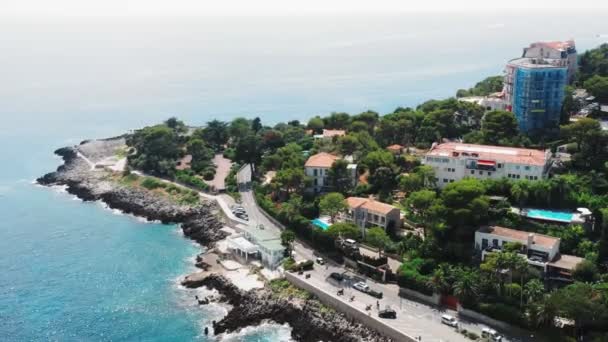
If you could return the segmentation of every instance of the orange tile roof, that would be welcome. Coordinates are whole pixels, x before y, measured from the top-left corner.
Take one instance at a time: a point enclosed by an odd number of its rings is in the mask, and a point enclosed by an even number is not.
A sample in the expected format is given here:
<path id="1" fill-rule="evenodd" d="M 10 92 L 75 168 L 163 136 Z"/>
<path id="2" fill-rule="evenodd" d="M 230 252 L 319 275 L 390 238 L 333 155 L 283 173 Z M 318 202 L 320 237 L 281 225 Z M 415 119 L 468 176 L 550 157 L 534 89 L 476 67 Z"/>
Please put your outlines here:
<path id="1" fill-rule="evenodd" d="M 391 205 L 370 199 L 358 197 L 349 197 L 346 199 L 347 205 L 351 208 L 358 208 L 360 207 L 370 211 L 382 214 L 389 214 L 392 210 L 399 209 Z"/>
<path id="2" fill-rule="evenodd" d="M 486 226 L 481 228 L 477 231 L 496 235 L 522 241 L 526 245 L 528 237 L 531 233 L 533 236 L 533 243 L 536 245 L 540 245 L 544 247 L 551 248 L 556 244 L 559 243 L 560 239 L 546 235 L 517 230 L 498 226 Z"/>
<path id="3" fill-rule="evenodd" d="M 325 152 L 321 152 L 321 153 L 316 154 L 309 157 L 305 164 L 305 167 L 319 167 L 330 168 L 333 164 L 335 161 L 339 159 L 339 157 Z"/>
<path id="4" fill-rule="evenodd" d="M 394 144 L 389 146 L 386 149 L 393 151 L 399 151 L 403 149 L 404 147 L 402 145 L 396 144 Z"/>
<path id="5" fill-rule="evenodd" d="M 494 160 L 501 162 L 542 166 L 546 164 L 548 157 L 546 152 L 541 150 L 508 147 L 470 144 L 450 142 L 437 145 L 425 154 L 428 156 L 436 156 L 451 157 L 462 156 L 466 153 L 473 158 Z M 478 155 L 476 157 L 472 155 L 474 153 Z"/>
<path id="6" fill-rule="evenodd" d="M 343 136 L 346 134 L 345 130 L 337 130 L 327 129 L 323 129 L 323 137 L 330 137 L 339 136 Z"/>

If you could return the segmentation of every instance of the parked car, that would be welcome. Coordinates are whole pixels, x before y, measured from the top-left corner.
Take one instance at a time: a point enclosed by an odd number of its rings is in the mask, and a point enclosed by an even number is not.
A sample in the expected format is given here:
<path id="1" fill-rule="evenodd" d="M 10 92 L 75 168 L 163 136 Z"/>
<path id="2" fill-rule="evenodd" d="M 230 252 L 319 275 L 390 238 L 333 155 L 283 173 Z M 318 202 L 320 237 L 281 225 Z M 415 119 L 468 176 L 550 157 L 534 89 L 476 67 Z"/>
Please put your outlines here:
<path id="1" fill-rule="evenodd" d="M 385 318 L 396 319 L 396 311 L 390 308 L 386 308 L 386 309 L 381 310 L 378 312 L 378 316 L 381 318 Z"/>
<path id="2" fill-rule="evenodd" d="M 323 258 L 319 257 L 317 259 L 316 257 L 316 261 L 319 265 L 323 265 L 325 264 L 325 260 Z"/>
<path id="3" fill-rule="evenodd" d="M 344 280 L 344 275 L 340 273 L 334 272 L 330 274 L 330 278 L 334 279 L 335 280 L 340 281 L 340 282 Z"/>
<path id="4" fill-rule="evenodd" d="M 379 299 L 382 299 L 383 297 L 383 293 L 372 289 L 370 289 L 367 293 L 370 295 Z"/>
<path id="5" fill-rule="evenodd" d="M 482 333 L 481 335 L 482 337 L 487 338 L 493 341 L 502 341 L 503 337 L 503 336 L 499 334 L 496 330 L 485 327 L 482 329 Z"/>
<path id="6" fill-rule="evenodd" d="M 363 282 L 358 282 L 354 284 L 353 287 L 354 288 L 359 291 L 366 293 L 367 293 L 370 291 L 370 287 L 366 284 Z"/>
<path id="7" fill-rule="evenodd" d="M 457 327 L 458 325 L 458 321 L 452 316 L 445 314 L 441 316 L 441 321 L 442 323 L 452 327 Z"/>

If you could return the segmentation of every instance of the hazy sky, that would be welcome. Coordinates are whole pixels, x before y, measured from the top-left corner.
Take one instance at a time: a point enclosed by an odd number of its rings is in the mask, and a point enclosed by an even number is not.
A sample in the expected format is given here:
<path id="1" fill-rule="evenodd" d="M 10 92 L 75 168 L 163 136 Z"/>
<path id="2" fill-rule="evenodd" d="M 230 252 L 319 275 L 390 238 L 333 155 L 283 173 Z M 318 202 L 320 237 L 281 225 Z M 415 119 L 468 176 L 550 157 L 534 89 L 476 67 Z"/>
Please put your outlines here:
<path id="1" fill-rule="evenodd" d="M 556 10 L 573 9 L 608 9 L 608 1 L 600 0 L 580 0 L 574 1 L 544 0 L 519 0 L 499 1 L 477 0 L 372 0 L 308 0 L 300 1 L 278 0 L 215 0 L 211 1 L 201 0 L 52 0 L 0 0 L 0 14 L 8 15 L 23 14 L 50 15 L 198 15 L 223 13 L 244 14 L 255 14 L 323 12 L 358 12 L 381 11 L 452 11 L 459 10 L 468 12 L 479 11 L 514 9 L 552 9 Z"/>

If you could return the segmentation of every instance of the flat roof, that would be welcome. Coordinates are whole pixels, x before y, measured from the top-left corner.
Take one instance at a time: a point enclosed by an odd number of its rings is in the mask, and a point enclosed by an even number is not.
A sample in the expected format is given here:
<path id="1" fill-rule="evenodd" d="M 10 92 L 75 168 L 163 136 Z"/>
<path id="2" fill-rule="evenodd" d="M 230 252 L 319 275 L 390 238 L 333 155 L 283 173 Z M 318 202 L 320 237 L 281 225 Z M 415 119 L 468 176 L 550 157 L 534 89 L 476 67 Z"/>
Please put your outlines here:
<path id="1" fill-rule="evenodd" d="M 558 64 L 561 61 L 558 59 L 550 59 L 544 58 L 544 59 L 525 57 L 521 57 L 519 58 L 513 59 L 509 61 L 509 65 L 519 66 L 527 68 L 547 68 L 566 69 L 566 67 Z"/>
<path id="2" fill-rule="evenodd" d="M 517 230 L 498 226 L 485 226 L 478 229 L 478 232 L 496 235 L 499 236 L 521 241 L 523 244 L 527 244 L 528 236 L 533 235 L 533 244 L 538 245 L 549 248 L 553 248 L 557 244 L 560 242 L 560 239 L 551 236 L 535 233 Z"/>
<path id="3" fill-rule="evenodd" d="M 548 265 L 554 267 L 567 270 L 574 270 L 578 264 L 582 262 L 585 259 L 577 256 L 561 254 L 557 259 L 553 261 L 548 263 Z"/>
<path id="4" fill-rule="evenodd" d="M 454 153 L 458 153 L 458 157 L 463 156 L 473 157 L 479 159 L 488 159 L 502 161 L 512 163 L 543 166 L 547 163 L 547 153 L 541 150 L 518 148 L 497 146 L 469 144 L 461 143 L 451 142 L 436 145 L 425 155 L 429 156 L 455 157 Z M 472 156 L 473 152 L 478 156 Z"/>
<path id="5" fill-rule="evenodd" d="M 236 247 L 241 250 L 248 252 L 254 252 L 258 250 L 257 246 L 249 241 L 245 238 L 243 236 L 239 236 L 237 237 L 228 239 L 229 244 L 230 244 Z"/>

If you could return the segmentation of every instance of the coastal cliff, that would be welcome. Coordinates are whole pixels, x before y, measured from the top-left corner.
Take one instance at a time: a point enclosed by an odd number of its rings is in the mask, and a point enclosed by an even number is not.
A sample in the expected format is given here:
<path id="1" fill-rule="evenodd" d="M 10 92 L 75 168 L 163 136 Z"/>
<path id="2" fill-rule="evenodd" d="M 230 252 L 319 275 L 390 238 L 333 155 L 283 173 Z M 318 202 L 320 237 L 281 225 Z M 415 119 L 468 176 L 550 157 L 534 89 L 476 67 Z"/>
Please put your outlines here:
<path id="1" fill-rule="evenodd" d="M 112 156 L 117 147 L 124 145 L 123 137 L 113 139 L 86 141 L 75 147 L 62 147 L 54 152 L 62 158 L 64 163 L 58 167 L 56 171 L 47 174 L 37 179 L 38 184 L 49 186 L 57 185 L 66 187 L 67 192 L 76 196 L 84 201 L 95 201 L 99 200 L 107 204 L 110 208 L 145 218 L 152 221 L 160 221 L 164 223 L 181 223 L 185 235 L 203 245 L 208 246 L 226 237 L 226 233 L 220 230 L 223 226 L 218 217 L 215 203 L 209 202 L 203 202 L 195 206 L 177 204 L 152 191 L 122 184 L 111 178 L 109 171 L 95 168 L 90 159 L 98 161 Z M 86 151 L 87 159 L 80 155 L 81 151 Z"/>
<path id="2" fill-rule="evenodd" d="M 203 278 L 187 279 L 182 282 L 183 286 L 196 287 L 204 286 L 218 291 L 227 303 L 234 307 L 224 318 L 215 324 L 213 333 L 218 334 L 236 331 L 246 326 L 259 324 L 265 321 L 271 321 L 281 324 L 288 323 L 292 328 L 292 338 L 298 341 L 310 342 L 323 341 L 348 342 L 361 341 L 387 342 L 392 340 L 360 324 L 352 322 L 344 315 L 323 307 L 319 301 L 312 299 L 284 298 L 278 296 L 268 288 L 242 291 L 221 275 L 210 274 Z"/>

